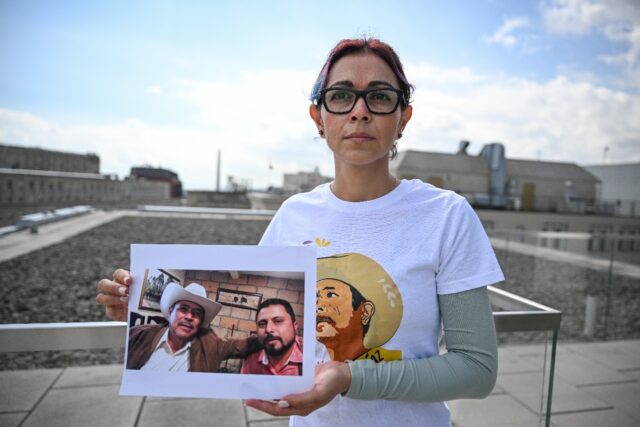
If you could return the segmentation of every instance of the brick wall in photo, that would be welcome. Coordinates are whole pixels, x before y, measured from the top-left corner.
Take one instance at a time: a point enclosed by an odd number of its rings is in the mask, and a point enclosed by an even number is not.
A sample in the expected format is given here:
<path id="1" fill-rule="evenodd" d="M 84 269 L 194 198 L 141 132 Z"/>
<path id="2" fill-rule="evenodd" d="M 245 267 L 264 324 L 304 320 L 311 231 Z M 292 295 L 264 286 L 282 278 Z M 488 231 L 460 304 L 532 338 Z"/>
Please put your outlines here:
<path id="1" fill-rule="evenodd" d="M 249 274 L 240 274 L 237 279 L 232 278 L 229 272 L 213 271 L 203 271 L 187 270 L 185 278 L 185 285 L 195 282 L 204 286 L 210 299 L 216 301 L 219 289 L 259 294 L 262 301 L 271 298 L 279 298 L 288 301 L 294 310 L 298 324 L 298 335 L 302 336 L 303 319 L 304 281 L 300 279 L 291 279 Z M 256 310 L 248 308 L 222 304 L 222 309 L 212 322 L 211 326 L 218 336 L 222 338 L 243 338 L 256 333 Z M 239 372 L 241 360 L 231 359 L 222 363 L 222 371 Z"/>

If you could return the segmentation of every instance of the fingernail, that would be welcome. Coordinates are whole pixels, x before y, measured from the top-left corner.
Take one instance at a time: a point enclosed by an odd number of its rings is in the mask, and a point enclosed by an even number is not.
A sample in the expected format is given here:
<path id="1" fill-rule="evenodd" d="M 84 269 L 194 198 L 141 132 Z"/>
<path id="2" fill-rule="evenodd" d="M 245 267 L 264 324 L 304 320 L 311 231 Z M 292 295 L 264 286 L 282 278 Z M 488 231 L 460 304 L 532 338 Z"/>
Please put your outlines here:
<path id="1" fill-rule="evenodd" d="M 120 295 L 126 295 L 126 291 L 127 291 L 126 287 L 122 286 L 118 288 L 118 291 Z"/>
<path id="2" fill-rule="evenodd" d="M 284 400 L 280 400 L 279 402 L 278 400 L 277 406 L 281 408 L 289 408 L 290 406 L 289 402 Z"/>
<path id="3" fill-rule="evenodd" d="M 126 302 L 124 303 L 128 302 L 129 297 L 127 296 L 122 296 L 124 297 L 120 297 L 120 301 L 122 302 Z"/>
<path id="4" fill-rule="evenodd" d="M 126 276 L 124 279 L 124 283 L 128 285 L 130 285 L 131 277 L 132 276 Z"/>

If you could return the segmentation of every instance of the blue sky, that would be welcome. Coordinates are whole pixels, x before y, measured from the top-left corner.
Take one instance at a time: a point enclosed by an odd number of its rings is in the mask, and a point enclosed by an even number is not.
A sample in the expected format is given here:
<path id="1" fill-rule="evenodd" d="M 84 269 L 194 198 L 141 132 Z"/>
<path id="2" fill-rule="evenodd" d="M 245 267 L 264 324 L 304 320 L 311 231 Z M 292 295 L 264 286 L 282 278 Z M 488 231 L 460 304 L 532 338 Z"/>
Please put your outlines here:
<path id="1" fill-rule="evenodd" d="M 172 168 L 181 176 L 187 189 L 210 189 L 214 183 L 215 153 L 222 150 L 223 176 L 232 175 L 258 188 L 281 183 L 281 174 L 318 167 L 326 175 L 332 175 L 332 158 L 308 117 L 306 95 L 330 48 L 341 38 L 369 34 L 389 42 L 400 54 L 410 80 L 416 85 L 414 115 L 399 148 L 454 152 L 460 139 L 472 140 L 471 153 L 477 152 L 485 142 L 502 141 L 509 157 L 601 164 L 607 146 L 607 163 L 640 161 L 640 3 L 630 0 L 458 1 L 215 1 L 68 1 L 0 0 L 0 140 L 4 143 L 101 155 L 101 171 L 125 176 L 131 166 L 143 164 Z"/>

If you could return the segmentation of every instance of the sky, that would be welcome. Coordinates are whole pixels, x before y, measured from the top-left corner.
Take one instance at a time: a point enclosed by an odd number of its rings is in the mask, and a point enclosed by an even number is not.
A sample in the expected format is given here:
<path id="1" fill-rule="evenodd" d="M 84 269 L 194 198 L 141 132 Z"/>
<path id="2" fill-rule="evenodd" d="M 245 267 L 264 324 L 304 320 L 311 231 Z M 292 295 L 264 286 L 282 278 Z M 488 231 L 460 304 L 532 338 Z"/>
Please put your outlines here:
<path id="1" fill-rule="evenodd" d="M 467 0 L 452 2 L 424 0 L 226 1 L 178 1 L 0 0 L 0 143 L 79 153 L 97 153 L 101 160 L 101 172 L 126 176 L 132 166 L 147 165 L 168 168 L 178 173 L 186 190 L 215 190 L 217 154 L 220 150 L 223 189 L 229 175 L 255 189 L 282 185 L 282 174 L 317 169 L 324 175 L 333 176 L 333 158 L 308 115 L 310 89 L 329 51 L 342 38 L 370 36 L 385 40 L 400 54 L 409 81 L 415 85 L 413 117 L 399 143 L 399 149 L 455 153 L 460 140 L 470 140 L 469 154 L 477 154 L 485 143 L 503 142 L 507 157 L 576 163 L 583 165 L 640 162 L 640 3 L 636 0 Z"/>

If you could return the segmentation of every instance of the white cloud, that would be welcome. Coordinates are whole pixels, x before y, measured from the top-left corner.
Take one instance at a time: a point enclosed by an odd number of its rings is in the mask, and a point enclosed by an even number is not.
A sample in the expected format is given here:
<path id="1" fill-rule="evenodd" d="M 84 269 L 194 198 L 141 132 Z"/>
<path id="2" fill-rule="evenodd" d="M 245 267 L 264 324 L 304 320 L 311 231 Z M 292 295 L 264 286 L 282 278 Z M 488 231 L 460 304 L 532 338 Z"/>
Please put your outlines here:
<path id="1" fill-rule="evenodd" d="M 539 151 L 543 159 L 583 163 L 597 163 L 601 158 L 603 147 L 610 146 L 610 160 L 619 162 L 640 161 L 640 96 L 598 86 L 592 83 L 573 80 L 561 76 L 543 83 L 503 76 L 478 76 L 476 81 L 470 76 L 467 83 L 452 85 L 430 80 L 428 75 L 421 75 L 417 80 L 410 75 L 418 88 L 415 97 L 413 118 L 401 142 L 401 148 L 454 152 L 460 139 L 470 139 L 473 143 L 471 151 L 479 149 L 486 142 L 499 141 L 505 143 L 508 157 L 523 158 L 537 158 Z"/>
<path id="2" fill-rule="evenodd" d="M 517 17 L 513 18 L 505 19 L 500 28 L 491 36 L 485 38 L 486 41 L 491 44 L 499 44 L 505 47 L 510 48 L 517 44 L 520 40 L 512 33 L 519 29 L 529 27 L 529 20 L 525 17 Z"/>
<path id="3" fill-rule="evenodd" d="M 553 32 L 560 34 L 577 34 L 582 35 L 590 33 L 594 27 L 599 26 L 610 19 L 609 12 L 603 3 L 588 0 L 551 0 L 543 4 L 543 15 L 549 29 Z"/>
<path id="4" fill-rule="evenodd" d="M 630 83 L 636 87 L 640 87 L 640 3 L 636 0 L 609 0 L 605 3 L 594 0 L 551 0 L 543 3 L 542 8 L 543 17 L 548 29 L 555 34 L 567 34 L 581 36 L 596 32 L 600 33 L 612 42 L 624 45 L 626 50 L 621 53 L 601 56 L 600 59 L 608 63 L 621 65 L 627 73 Z"/>
<path id="5" fill-rule="evenodd" d="M 471 69 L 465 67 L 451 68 L 438 67 L 432 64 L 423 63 L 417 64 L 411 64 L 409 63 L 405 65 L 406 74 L 413 80 L 424 80 L 428 81 L 432 84 L 436 83 L 441 84 L 466 84 L 479 83 L 487 78 L 473 72 Z"/>
<path id="6" fill-rule="evenodd" d="M 155 95 L 153 94 L 158 94 L 162 93 L 162 88 L 159 86 L 150 86 L 146 88 L 145 92 L 148 94 Z"/>
<path id="7" fill-rule="evenodd" d="M 127 175 L 131 166 L 146 164 L 165 167 L 178 172 L 187 189 L 212 189 L 215 185 L 217 149 L 222 151 L 222 184 L 226 183 L 227 175 L 249 179 L 254 188 L 262 188 L 270 185 L 282 185 L 282 173 L 310 170 L 317 166 L 326 174 L 332 174 L 332 159 L 323 141 L 315 140 L 316 130 L 308 115 L 308 102 L 304 90 L 310 88 L 314 77 L 311 73 L 274 70 L 243 75 L 232 83 L 216 81 L 182 81 L 154 92 L 155 97 L 168 97 L 176 108 L 196 109 L 195 126 L 178 127 L 171 124 L 155 125 L 135 118 L 103 124 L 73 123 L 65 124 L 27 113 L 0 109 L 0 142 L 75 152 L 95 152 L 101 157 L 101 170 L 105 173 L 116 173 L 121 177 Z M 269 162 L 274 165 L 273 171 L 269 171 Z"/>
<path id="8" fill-rule="evenodd" d="M 134 118 L 102 124 L 82 123 L 64 123 L 27 113 L 0 109 L 0 142 L 76 152 L 95 152 L 100 156 L 102 172 L 126 175 L 131 166 L 147 164 L 169 168 L 178 173 L 188 189 L 211 189 L 215 187 L 217 149 L 222 149 L 222 181 L 229 175 L 249 179 L 254 187 L 262 188 L 270 184 L 280 186 L 283 173 L 320 167 L 322 173 L 332 176 L 332 157 L 323 140 L 317 138 L 314 126 L 308 117 L 308 103 L 303 92 L 310 87 L 314 74 L 282 70 L 244 75 L 231 83 L 216 81 L 184 81 L 165 89 L 157 97 L 168 97 L 176 108 L 197 109 L 199 124 L 193 126 L 157 125 Z M 433 151 L 454 152 L 460 139 L 472 140 L 471 152 L 477 152 L 485 142 L 502 141 L 510 158 L 537 158 L 539 151 L 543 159 L 577 162 L 583 164 L 600 162 L 605 145 L 610 147 L 608 158 L 610 162 L 640 161 L 640 95 L 601 87 L 594 83 L 563 76 L 542 83 L 506 76 L 479 75 L 466 68 L 445 68 L 423 63 L 417 64 L 406 63 L 408 78 L 417 86 L 413 117 L 400 142 L 400 149 L 412 148 Z M 268 167 L 270 162 L 275 166 L 272 172 Z"/>

